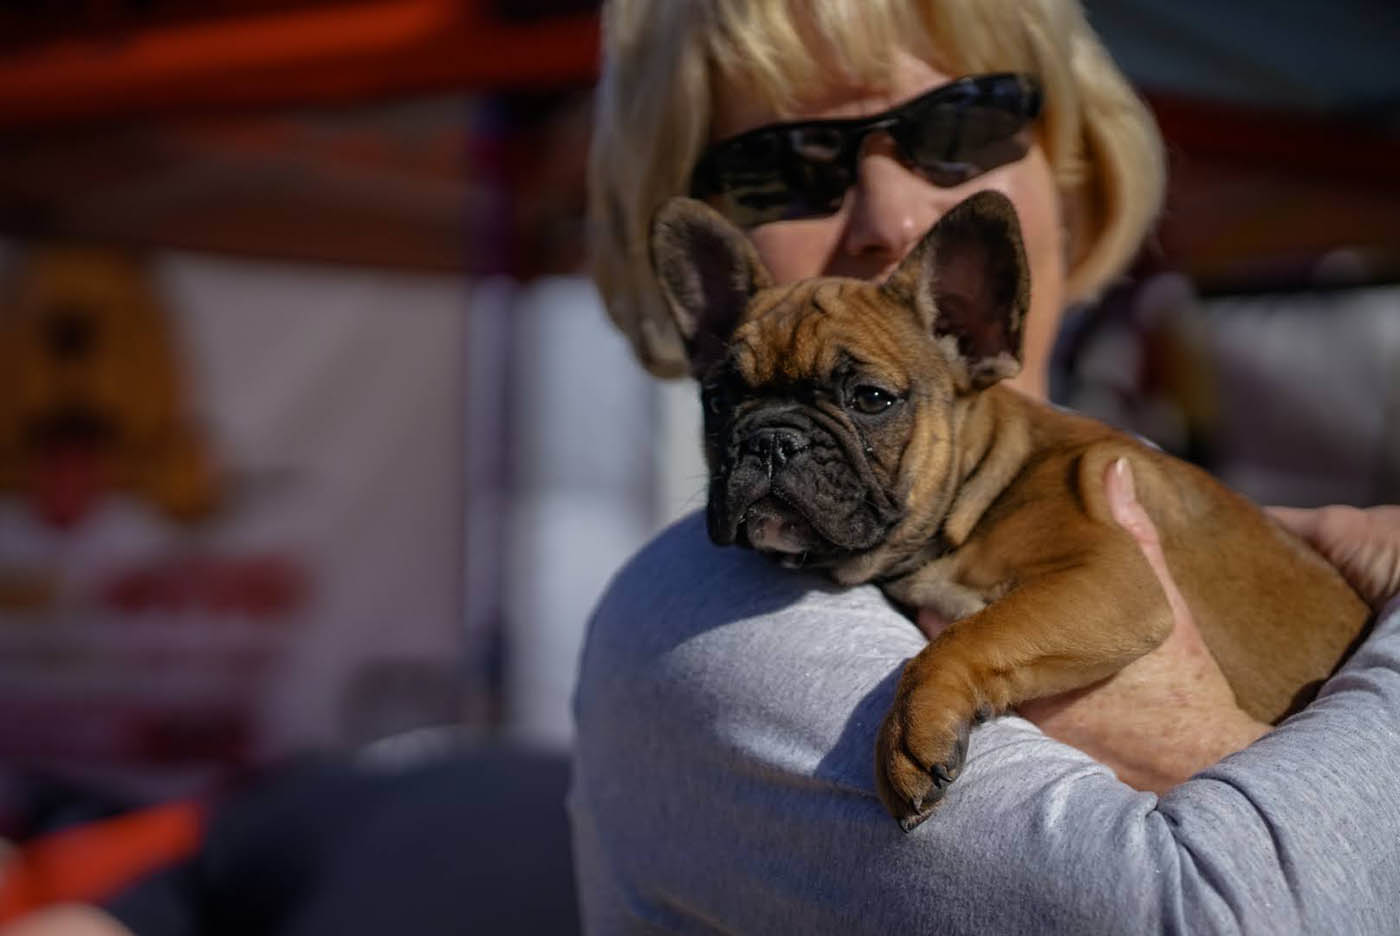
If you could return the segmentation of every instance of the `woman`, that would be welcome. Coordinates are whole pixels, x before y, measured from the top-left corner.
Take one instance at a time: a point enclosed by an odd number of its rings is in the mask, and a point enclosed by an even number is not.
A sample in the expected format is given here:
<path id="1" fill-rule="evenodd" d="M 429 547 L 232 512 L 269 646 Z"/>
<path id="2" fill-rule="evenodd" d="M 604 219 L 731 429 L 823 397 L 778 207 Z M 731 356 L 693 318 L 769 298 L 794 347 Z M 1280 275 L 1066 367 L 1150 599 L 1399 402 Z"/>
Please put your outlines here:
<path id="1" fill-rule="evenodd" d="M 841 591 L 742 551 L 714 549 L 695 516 L 666 531 L 619 574 L 596 612 L 583 656 L 576 706 L 579 734 L 571 807 L 584 916 L 592 931 L 874 932 L 901 929 L 988 933 L 1226 929 L 1385 932 L 1400 926 L 1389 897 L 1400 882 L 1400 803 L 1382 779 L 1400 772 L 1400 614 L 1383 615 L 1370 639 L 1304 714 L 1268 734 L 1239 711 L 1165 571 L 1150 523 L 1132 499 L 1130 477 L 1108 477 L 1117 513 L 1159 571 L 1176 624 L 1167 644 L 1094 690 L 1040 703 L 976 729 L 964 772 L 932 820 L 906 837 L 875 800 L 871 752 L 901 667 L 925 639 L 871 587 Z M 1150 120 L 1070 0 L 771 0 L 615 0 L 606 9 L 604 63 L 592 163 L 597 277 L 613 317 L 655 374 L 683 374 L 684 359 L 645 262 L 649 215 L 667 196 L 693 190 L 743 225 L 778 283 L 823 273 L 877 278 L 890 270 L 944 210 L 982 187 L 1005 191 L 1020 215 L 1034 284 L 1019 390 L 1044 397 L 1048 354 L 1063 305 L 1099 290 L 1133 255 L 1160 203 L 1162 149 Z M 1378 609 L 1400 588 L 1400 517 L 1390 509 L 1281 515 L 1333 557 L 1352 556 L 1351 580 Z M 1044 97 L 1037 119 L 998 124 L 940 104 L 953 99 L 1031 116 L 1037 106 L 988 76 L 1011 72 Z M 811 128 L 772 123 L 878 116 L 812 142 Z M 987 145 L 955 149 L 952 128 Z"/>

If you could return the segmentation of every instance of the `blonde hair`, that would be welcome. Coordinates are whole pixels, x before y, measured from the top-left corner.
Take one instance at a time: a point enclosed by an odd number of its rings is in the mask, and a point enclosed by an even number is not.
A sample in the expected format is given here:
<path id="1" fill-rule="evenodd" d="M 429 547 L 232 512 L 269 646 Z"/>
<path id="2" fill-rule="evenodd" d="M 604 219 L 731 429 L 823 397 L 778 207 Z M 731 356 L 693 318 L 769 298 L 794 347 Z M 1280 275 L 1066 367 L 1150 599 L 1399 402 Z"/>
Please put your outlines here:
<path id="1" fill-rule="evenodd" d="M 1162 147 L 1154 121 L 1088 25 L 1077 0 L 804 0 L 607 0 L 603 16 L 603 59 L 589 169 L 592 270 L 612 319 L 629 338 L 639 359 L 654 375 L 670 377 L 686 373 L 684 352 L 650 270 L 647 242 L 650 217 L 667 197 L 686 192 L 692 167 L 709 139 L 714 88 L 727 84 L 760 95 L 781 115 L 798 103 L 799 91 L 829 84 L 833 61 L 847 79 L 875 83 L 886 75 L 896 48 L 918 53 L 951 74 L 1003 71 L 1027 71 L 1040 78 L 1046 99 L 1038 133 L 1073 230 L 1067 291 L 1073 300 L 1093 296 L 1132 259 L 1160 207 L 1165 175 Z"/>

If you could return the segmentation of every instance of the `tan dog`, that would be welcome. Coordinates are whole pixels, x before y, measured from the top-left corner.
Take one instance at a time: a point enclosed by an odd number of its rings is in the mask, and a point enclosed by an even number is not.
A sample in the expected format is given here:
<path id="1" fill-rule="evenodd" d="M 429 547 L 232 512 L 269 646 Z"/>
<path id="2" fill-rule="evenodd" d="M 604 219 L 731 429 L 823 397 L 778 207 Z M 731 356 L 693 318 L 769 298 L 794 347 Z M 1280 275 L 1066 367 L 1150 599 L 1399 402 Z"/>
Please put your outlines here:
<path id="1" fill-rule="evenodd" d="M 1097 682 L 1159 645 L 1172 627 L 1162 590 L 1133 539 L 1111 519 L 1102 487 L 1106 468 L 1122 455 L 1131 463 L 1139 499 L 1157 525 L 1169 566 L 1244 711 L 1271 723 L 1293 710 L 1329 675 L 1366 626 L 1369 611 L 1333 568 L 1254 506 L 1201 471 L 1096 422 L 1031 401 L 996 382 L 1018 371 L 1021 327 L 1028 307 L 1028 272 L 1013 207 L 1002 195 L 983 191 L 948 212 L 884 283 L 823 277 L 775 288 L 744 234 L 702 203 L 678 198 L 664 205 L 653 223 L 652 260 L 701 382 L 710 486 L 707 515 L 713 541 L 751 546 L 792 565 L 824 568 L 841 584 L 877 581 L 897 602 L 936 609 L 955 622 L 905 666 L 893 707 L 881 729 L 876 758 L 877 787 L 887 807 L 907 830 L 925 819 L 961 768 L 970 724 L 979 717 Z"/>
<path id="2" fill-rule="evenodd" d="M 77 523 L 107 492 L 119 490 L 141 496 L 178 520 L 192 520 L 210 512 L 218 496 L 213 467 L 182 405 L 182 387 L 169 320 L 144 267 L 126 254 L 107 250 L 53 247 L 33 250 L 11 280 L 0 308 L 0 489 L 29 493 L 44 520 L 63 527 Z"/>

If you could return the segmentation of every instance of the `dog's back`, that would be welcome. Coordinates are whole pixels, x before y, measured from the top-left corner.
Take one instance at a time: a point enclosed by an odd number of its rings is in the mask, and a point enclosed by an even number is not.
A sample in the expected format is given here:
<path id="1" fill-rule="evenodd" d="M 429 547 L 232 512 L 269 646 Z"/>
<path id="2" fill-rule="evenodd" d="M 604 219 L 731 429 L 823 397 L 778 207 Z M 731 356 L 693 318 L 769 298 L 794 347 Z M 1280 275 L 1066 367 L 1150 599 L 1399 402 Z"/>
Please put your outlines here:
<path id="1" fill-rule="evenodd" d="M 1307 702 L 1365 632 L 1370 610 L 1333 567 L 1254 504 L 1200 469 L 1092 421 L 1026 401 L 1025 410 L 1039 431 L 1034 435 L 1068 440 L 1056 446 L 1052 461 L 1076 460 L 1079 468 L 1074 473 L 1079 501 L 1094 519 L 1108 521 L 1102 490 L 1105 469 L 1118 455 L 1127 455 L 1133 465 L 1137 495 L 1158 529 L 1167 562 L 1207 644 L 1236 693 L 1240 706 L 1253 717 L 1272 724 Z"/>
<path id="2" fill-rule="evenodd" d="M 1192 583 L 1181 587 L 1204 639 L 1234 690 L 1241 707 L 1258 720 L 1274 723 L 1308 702 L 1363 634 L 1371 612 L 1332 565 L 1244 498 L 1193 466 L 1157 454 L 1155 462 L 1167 480 L 1165 495 L 1153 491 L 1145 495 L 1152 516 L 1164 516 L 1159 526 L 1168 563 L 1179 580 Z M 1181 515 L 1153 511 L 1152 504 L 1160 496 L 1178 496 L 1169 484 L 1173 472 L 1199 475 L 1193 489 L 1194 509 Z"/>

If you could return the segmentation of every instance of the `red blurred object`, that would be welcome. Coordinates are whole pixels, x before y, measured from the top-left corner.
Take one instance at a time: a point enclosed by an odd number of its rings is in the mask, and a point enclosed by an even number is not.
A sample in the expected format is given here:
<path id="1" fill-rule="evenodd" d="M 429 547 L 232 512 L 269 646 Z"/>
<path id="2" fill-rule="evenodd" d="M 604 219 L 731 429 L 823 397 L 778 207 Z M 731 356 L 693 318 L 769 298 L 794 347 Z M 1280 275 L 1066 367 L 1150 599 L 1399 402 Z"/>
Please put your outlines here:
<path id="1" fill-rule="evenodd" d="M 66 529 L 75 526 L 97 501 L 104 487 L 100 453 L 91 445 L 68 445 L 44 453 L 41 470 L 36 475 L 37 483 L 33 495 L 38 507 L 38 511 L 44 522 L 56 527 Z"/>
<path id="2" fill-rule="evenodd" d="M 294 557 L 275 555 L 241 557 L 190 556 L 122 569 L 104 583 L 101 595 L 104 604 L 121 613 L 130 614 L 152 611 L 178 613 L 198 610 L 213 614 L 241 614 L 256 619 L 279 619 L 303 606 L 310 591 L 307 572 Z"/>
<path id="3" fill-rule="evenodd" d="M 34 840 L 0 866 L 0 925 L 47 905 L 70 901 L 97 902 L 114 894 L 143 876 L 193 855 L 203 835 L 206 808 L 194 801 L 182 801 L 64 830 Z"/>
<path id="4" fill-rule="evenodd" d="M 0 55 L 0 130 L 216 109 L 348 101 L 433 90 L 555 86 L 588 82 L 596 73 L 599 22 L 593 13 L 575 13 L 523 21 L 496 16 L 493 4 L 463 0 L 380 0 L 263 10 L 250 3 L 251 12 L 235 16 L 217 5 L 207 18 L 151 17 L 145 24 L 95 34 L 86 22 L 72 34 L 42 37 Z"/>
<path id="5" fill-rule="evenodd" d="M 1228 290 L 1242 283 L 1297 288 L 1296 279 L 1330 251 L 1346 248 L 1354 251 L 1370 266 L 1370 278 L 1380 282 L 1400 275 L 1400 184 L 1394 168 L 1400 161 L 1400 139 L 1365 124 L 1298 113 L 1275 112 L 1164 94 L 1148 94 L 1148 100 L 1161 127 L 1170 158 L 1170 192 L 1158 234 L 1165 255 L 1210 291 Z"/>
<path id="6" fill-rule="evenodd" d="M 307 206 L 294 197 L 214 199 L 199 209 L 142 206 L 141 220 L 84 214 L 84 193 L 128 189 L 131 175 L 222 142 L 190 128 L 172 132 L 153 146 L 121 137 L 92 139 L 93 134 L 158 117 L 170 124 L 236 111 L 350 104 L 439 93 L 579 90 L 596 78 L 600 32 L 593 0 L 143 0 L 86 0 L 75 23 L 16 30 L 14 13 L 0 15 L 0 139 L 20 155 L 1 159 L 0 214 L 9 233 L 111 238 L 191 248 L 437 269 L 530 272 L 578 267 L 585 120 L 558 133 L 566 149 L 532 129 L 507 142 L 552 159 L 512 160 L 502 178 L 475 162 L 461 173 L 478 185 L 475 217 L 499 218 L 480 207 L 483 192 L 516 185 L 525 192 L 516 222 L 527 229 L 523 243 L 501 252 L 496 234 L 463 250 L 462 226 L 426 216 L 401 220 L 367 208 L 384 202 L 335 191 Z M 1158 241 L 1166 258 L 1216 291 L 1238 281 L 1261 283 L 1279 271 L 1296 278 L 1334 250 L 1359 257 L 1371 281 L 1400 276 L 1400 188 L 1392 168 L 1400 157 L 1400 141 L 1382 127 L 1293 112 L 1270 113 L 1240 105 L 1148 93 L 1172 154 L 1172 188 Z M 222 140 L 234 153 L 257 161 L 280 141 Z M 47 129 L 55 138 L 46 150 L 41 141 Z"/>

